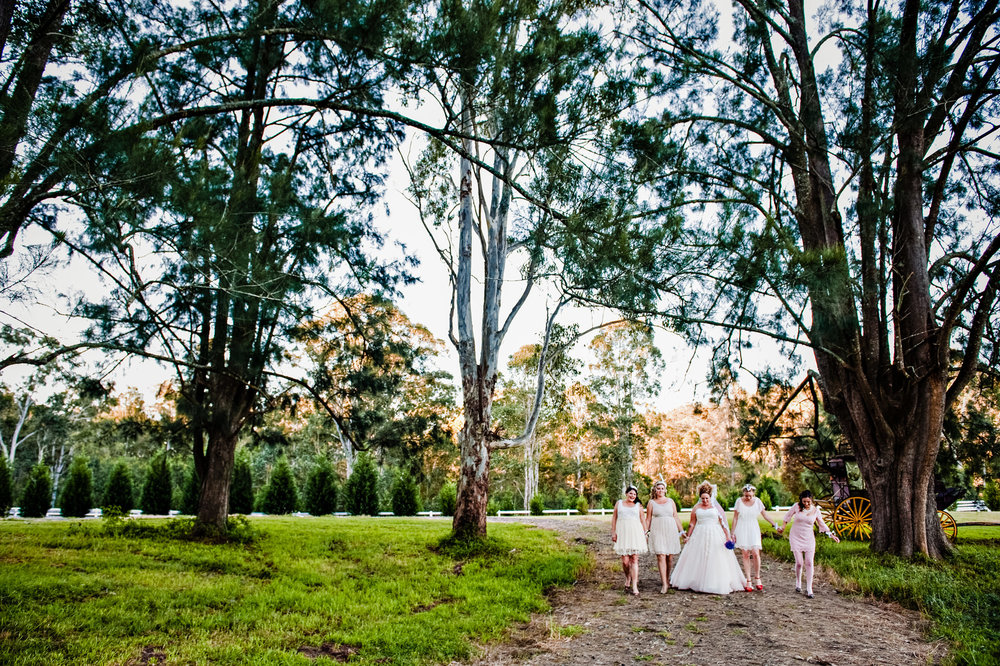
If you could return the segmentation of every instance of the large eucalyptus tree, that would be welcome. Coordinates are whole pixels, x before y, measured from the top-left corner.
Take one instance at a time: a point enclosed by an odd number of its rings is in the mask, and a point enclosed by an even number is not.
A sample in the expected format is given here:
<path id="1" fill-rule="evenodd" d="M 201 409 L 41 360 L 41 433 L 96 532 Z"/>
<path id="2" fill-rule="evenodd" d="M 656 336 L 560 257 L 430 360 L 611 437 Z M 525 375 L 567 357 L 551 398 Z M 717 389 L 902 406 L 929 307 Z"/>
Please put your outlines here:
<path id="1" fill-rule="evenodd" d="M 997 149 L 1000 17 L 996 0 L 867 2 L 812 5 L 799 1 L 736 0 L 732 14 L 733 38 L 717 42 L 709 4 L 651 0 L 642 3 L 646 28 L 635 33 L 635 44 L 669 83 L 692 77 L 693 85 L 663 89 L 665 112 L 646 127 L 664 137 L 656 154 L 664 171 L 692 183 L 686 203 L 713 207 L 691 217 L 685 244 L 675 247 L 695 280 L 683 305 L 664 303 L 663 311 L 695 329 L 711 324 L 737 333 L 758 332 L 812 348 L 826 410 L 835 416 L 857 459 L 874 506 L 872 545 L 878 551 L 939 557 L 949 550 L 936 514 L 932 478 L 946 411 L 976 372 L 996 367 L 997 349 L 986 334 L 997 327 L 1000 243 Z"/>
<path id="2" fill-rule="evenodd" d="M 603 22 L 612 15 L 605 4 L 554 0 L 506 2 L 446 0 L 428 18 L 426 80 L 450 126 L 460 128 L 461 139 L 434 141 L 413 169 L 412 197 L 447 269 L 452 285 L 450 338 L 459 356 L 464 422 L 460 437 L 461 469 L 453 528 L 458 537 L 484 537 L 491 452 L 525 443 L 535 428 L 544 388 L 544 368 L 548 355 L 548 332 L 564 304 L 604 294 L 608 301 L 650 303 L 651 290 L 622 279 L 636 263 L 656 264 L 658 228 L 642 234 L 630 212 L 627 183 L 610 154 L 618 116 L 632 103 L 632 90 L 609 40 L 614 31 Z M 544 284 L 551 297 L 548 313 L 533 324 L 536 331 L 545 331 L 538 367 L 534 406 L 522 432 L 511 436 L 497 432 L 491 417 L 501 344 L 514 325 L 525 326 L 522 309 L 530 294 Z M 481 284 L 481 294 L 473 295 L 473 282 Z"/>

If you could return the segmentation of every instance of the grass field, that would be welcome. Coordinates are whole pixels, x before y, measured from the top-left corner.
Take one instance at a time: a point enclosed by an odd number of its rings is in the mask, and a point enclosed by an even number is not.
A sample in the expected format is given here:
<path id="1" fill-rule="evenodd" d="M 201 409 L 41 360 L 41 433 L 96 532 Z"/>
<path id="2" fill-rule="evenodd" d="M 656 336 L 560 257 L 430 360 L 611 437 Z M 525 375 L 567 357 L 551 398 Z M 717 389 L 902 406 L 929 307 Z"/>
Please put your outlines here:
<path id="1" fill-rule="evenodd" d="M 508 626 L 546 608 L 543 592 L 549 586 L 571 583 L 587 561 L 583 550 L 569 550 L 544 531 L 514 525 L 491 525 L 489 547 L 478 553 L 456 553 L 440 546 L 451 525 L 444 520 L 343 518 L 258 518 L 251 525 L 261 536 L 247 545 L 211 545 L 156 536 L 116 536 L 99 522 L 0 521 L 0 663 L 11 665 L 191 663 L 234 664 L 310 664 L 317 655 L 352 657 L 352 663 L 441 663 L 470 656 L 476 642 L 500 639 Z"/>
<path id="2" fill-rule="evenodd" d="M 849 589 L 878 599 L 898 602 L 905 607 L 918 610 L 931 621 L 931 639 L 946 639 L 952 648 L 949 663 L 976 666 L 994 666 L 1000 663 L 1000 534 L 1000 525 L 987 526 L 960 526 L 954 555 L 941 562 L 925 560 L 912 562 L 871 552 L 867 543 L 845 541 L 837 544 L 821 537 L 817 539 L 817 563 L 832 569 L 841 577 Z M 787 539 L 764 539 L 764 550 L 773 555 L 792 561 Z M 958 514 L 956 518 L 960 524 L 964 518 L 980 520 L 991 518 L 982 514 Z"/>

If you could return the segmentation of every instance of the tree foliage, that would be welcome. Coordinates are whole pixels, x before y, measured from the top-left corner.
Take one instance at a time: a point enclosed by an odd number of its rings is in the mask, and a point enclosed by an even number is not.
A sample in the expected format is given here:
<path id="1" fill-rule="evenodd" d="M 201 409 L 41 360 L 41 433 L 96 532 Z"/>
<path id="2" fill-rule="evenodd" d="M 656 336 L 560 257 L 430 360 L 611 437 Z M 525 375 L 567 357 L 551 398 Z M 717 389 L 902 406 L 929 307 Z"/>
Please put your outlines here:
<path id="1" fill-rule="evenodd" d="M 297 487 L 287 459 L 281 458 L 271 473 L 271 478 L 264 490 L 260 503 L 260 509 L 264 512 L 270 514 L 287 514 L 298 510 L 299 500 Z"/>
<path id="2" fill-rule="evenodd" d="M 70 466 L 69 473 L 61 492 L 60 505 L 63 517 L 84 517 L 93 507 L 93 490 L 92 473 L 85 457 L 77 456 L 73 460 Z"/>
<path id="3" fill-rule="evenodd" d="M 420 502 L 419 487 L 411 473 L 401 472 L 396 475 L 391 492 L 391 505 L 393 514 L 397 516 L 414 516 L 420 509 Z"/>
<path id="4" fill-rule="evenodd" d="M 122 512 L 127 513 L 134 507 L 133 479 L 128 467 L 123 461 L 118 461 L 113 468 L 106 485 L 101 503 L 103 509 L 116 508 Z"/>
<path id="5" fill-rule="evenodd" d="M 52 484 L 49 469 L 45 464 L 39 463 L 32 468 L 24 487 L 20 506 L 22 517 L 44 517 L 51 506 Z"/>
<path id="6" fill-rule="evenodd" d="M 229 504 L 229 514 L 250 514 L 253 510 L 254 499 L 252 474 L 249 462 L 244 456 L 237 456 L 233 470 L 233 479 L 230 487 Z"/>
<path id="7" fill-rule="evenodd" d="M 325 458 L 320 458 L 313 467 L 308 479 L 305 496 L 305 510 L 312 515 L 327 515 L 332 513 L 336 510 L 337 502 L 336 472 Z"/>
<path id="8" fill-rule="evenodd" d="M 6 516 L 13 503 L 13 488 L 10 468 L 5 457 L 0 456 L 0 516 Z"/>
<path id="9" fill-rule="evenodd" d="M 378 475 L 374 461 L 370 455 L 363 452 L 358 457 L 353 471 L 344 487 L 346 510 L 354 515 L 377 515 L 379 511 L 378 482 Z"/>
<path id="10" fill-rule="evenodd" d="M 167 457 L 163 452 L 153 457 L 148 466 L 142 488 L 139 506 L 144 514 L 166 515 L 170 512 L 173 492 L 172 478 Z"/>

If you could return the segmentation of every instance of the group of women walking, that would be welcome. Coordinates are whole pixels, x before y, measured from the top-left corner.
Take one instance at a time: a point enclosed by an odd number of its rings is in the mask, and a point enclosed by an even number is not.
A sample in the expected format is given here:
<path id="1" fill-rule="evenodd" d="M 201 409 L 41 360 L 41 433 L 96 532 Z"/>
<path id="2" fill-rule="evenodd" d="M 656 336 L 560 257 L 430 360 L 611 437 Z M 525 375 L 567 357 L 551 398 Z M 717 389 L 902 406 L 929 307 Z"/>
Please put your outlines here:
<path id="1" fill-rule="evenodd" d="M 662 594 L 673 588 L 716 594 L 764 589 L 761 573 L 761 532 L 758 518 L 762 518 L 781 535 L 785 529 L 770 518 L 761 500 L 755 497 L 755 487 L 749 484 L 743 486 L 741 498 L 736 502 L 731 529 L 724 510 L 715 498 L 713 486 L 706 481 L 698 487 L 699 501 L 691 511 L 687 531 L 683 529 L 678 509 L 672 499 L 666 496 L 666 483 L 659 481 L 653 485 L 651 498 L 644 510 L 638 499 L 636 487 L 627 488 L 624 499 L 617 501 L 612 517 L 611 529 L 615 552 L 621 556 L 626 592 L 638 596 L 638 555 L 650 552 L 656 555 Z M 813 598 L 814 523 L 835 541 L 840 541 L 826 525 L 811 493 L 807 489 L 785 515 L 784 524 L 790 524 L 789 541 L 796 563 L 796 592 L 805 591 L 807 598 Z M 740 550 L 743 563 L 742 570 L 734 551 Z M 672 559 L 679 554 L 675 566 Z"/>

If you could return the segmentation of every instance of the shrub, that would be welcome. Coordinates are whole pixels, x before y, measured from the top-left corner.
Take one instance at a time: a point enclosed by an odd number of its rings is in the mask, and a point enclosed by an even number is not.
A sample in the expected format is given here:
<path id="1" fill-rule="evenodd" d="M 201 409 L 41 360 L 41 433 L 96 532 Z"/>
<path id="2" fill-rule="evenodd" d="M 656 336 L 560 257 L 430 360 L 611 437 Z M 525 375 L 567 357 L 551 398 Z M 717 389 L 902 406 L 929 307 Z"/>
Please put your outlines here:
<path id="1" fill-rule="evenodd" d="M 983 500 L 991 511 L 1000 511 L 1000 483 L 996 480 L 990 480 L 985 484 L 983 492 Z"/>
<path id="2" fill-rule="evenodd" d="M 161 453 L 155 456 L 150 462 L 143 486 L 140 504 L 140 508 L 145 514 L 164 515 L 169 514 L 172 497 L 172 486 L 171 475 L 166 455 Z"/>
<path id="3" fill-rule="evenodd" d="M 544 498 L 541 494 L 536 494 L 530 500 L 529 505 L 530 515 L 537 516 L 543 515 L 544 507 L 545 507 Z"/>
<path id="4" fill-rule="evenodd" d="M 753 482 L 757 489 L 758 498 L 766 491 L 774 505 L 782 505 L 791 503 L 793 496 L 789 494 L 780 480 L 767 476 L 763 476 Z"/>
<path id="5" fill-rule="evenodd" d="M 586 515 L 589 511 L 589 506 L 588 502 L 586 498 L 582 496 L 577 498 L 576 505 L 576 510 L 582 515 Z"/>
<path id="6" fill-rule="evenodd" d="M 493 499 L 489 499 L 487 506 L 487 516 L 497 516 L 500 510 L 500 505 L 497 501 Z"/>
<path id="7" fill-rule="evenodd" d="M 264 491 L 261 503 L 261 509 L 267 514 L 287 514 L 295 511 L 298 504 L 298 495 L 296 485 L 290 468 L 286 459 L 282 458 L 277 463 L 273 471 L 269 482 Z"/>
<path id="8" fill-rule="evenodd" d="M 666 496 L 670 498 L 674 501 L 676 507 L 679 509 L 682 507 L 682 501 L 680 495 L 676 489 L 671 485 L 666 486 Z"/>
<path id="9" fill-rule="evenodd" d="M 181 499 L 180 510 L 182 514 L 189 515 L 196 515 L 198 511 L 201 487 L 201 483 L 197 473 L 196 466 L 192 465 L 185 479 L 185 483 Z"/>
<path id="10" fill-rule="evenodd" d="M 336 507 L 337 497 L 337 490 L 334 470 L 325 458 L 320 458 L 310 474 L 307 482 L 305 503 L 305 508 L 310 514 L 319 516 L 333 513 Z"/>
<path id="11" fill-rule="evenodd" d="M 765 510 L 772 510 L 773 506 L 772 498 L 767 490 L 765 490 L 760 493 L 758 497 L 761 501 L 764 506 Z"/>
<path id="12" fill-rule="evenodd" d="M 13 504 L 13 492 L 11 474 L 6 458 L 0 455 L 0 517 L 7 515 L 9 510 Z"/>
<path id="13" fill-rule="evenodd" d="M 412 475 L 402 472 L 397 477 L 392 489 L 392 511 L 397 516 L 414 516 L 420 509 L 419 489 Z"/>
<path id="14" fill-rule="evenodd" d="M 253 511 L 254 499 L 251 467 L 249 461 L 241 456 L 236 459 L 233 470 L 229 498 L 229 514 L 248 514 Z"/>
<path id="15" fill-rule="evenodd" d="M 726 491 L 719 490 L 716 498 L 720 503 L 725 511 L 731 510 L 734 506 L 737 500 L 743 495 L 739 488 L 732 488 Z"/>
<path id="16" fill-rule="evenodd" d="M 89 512 L 93 505 L 92 474 L 86 460 L 81 457 L 76 457 L 71 464 L 67 480 L 62 489 L 60 505 L 64 516 L 71 517 L 83 517 Z"/>
<path id="17" fill-rule="evenodd" d="M 362 452 L 357 457 L 354 468 L 346 484 L 345 491 L 345 502 L 348 511 L 355 515 L 377 515 L 379 505 L 377 489 L 378 477 L 374 462 L 367 453 Z"/>
<path id="18" fill-rule="evenodd" d="M 32 468 L 24 488 L 21 503 L 21 515 L 25 517 L 44 517 L 51 506 L 51 498 L 52 488 L 51 479 L 48 467 L 43 463 L 39 463 Z"/>
<path id="19" fill-rule="evenodd" d="M 104 511 L 115 509 L 125 513 L 129 512 L 134 507 L 134 500 L 132 478 L 128 466 L 123 462 L 118 462 L 113 469 L 107 483 L 101 505 Z"/>
<path id="20" fill-rule="evenodd" d="M 457 489 L 454 483 L 449 482 L 443 485 L 439 493 L 439 500 L 442 513 L 447 516 L 453 516 L 455 512 L 457 501 Z"/>

